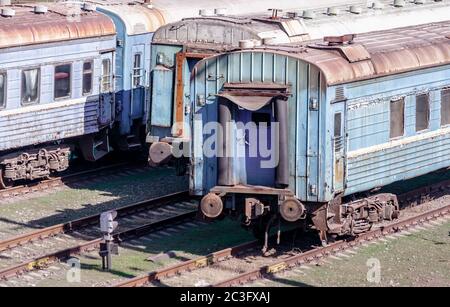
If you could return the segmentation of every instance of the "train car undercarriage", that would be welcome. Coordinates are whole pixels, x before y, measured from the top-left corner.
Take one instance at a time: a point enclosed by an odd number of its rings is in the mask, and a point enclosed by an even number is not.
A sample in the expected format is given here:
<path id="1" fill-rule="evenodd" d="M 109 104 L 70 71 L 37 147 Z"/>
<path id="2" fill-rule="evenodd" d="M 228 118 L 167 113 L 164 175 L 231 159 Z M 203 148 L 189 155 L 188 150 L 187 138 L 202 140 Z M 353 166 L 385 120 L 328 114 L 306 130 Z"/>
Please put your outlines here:
<path id="1" fill-rule="evenodd" d="M 269 251 L 269 232 L 276 224 L 278 228 L 278 242 L 280 242 L 281 224 L 291 224 L 308 225 L 310 229 L 316 230 L 323 245 L 339 237 L 350 236 L 357 236 L 372 229 L 373 225 L 388 220 L 393 220 L 399 217 L 399 205 L 396 195 L 387 193 L 378 194 L 349 202 L 343 202 L 341 196 L 337 196 L 333 201 L 324 204 L 300 202 L 289 189 L 278 189 L 263 187 L 241 186 L 226 187 L 219 186 L 212 189 L 201 201 L 200 211 L 206 218 L 214 219 L 224 215 L 226 211 L 242 213 L 242 226 L 253 231 L 256 237 L 264 240 L 263 254 Z"/>
<path id="2" fill-rule="evenodd" d="M 0 189 L 4 189 L 13 185 L 15 181 L 22 180 L 32 180 L 49 177 L 52 173 L 64 171 L 69 167 L 69 162 L 71 150 L 71 146 L 66 145 L 54 146 L 44 148 L 28 150 L 10 154 L 0 158 Z"/>

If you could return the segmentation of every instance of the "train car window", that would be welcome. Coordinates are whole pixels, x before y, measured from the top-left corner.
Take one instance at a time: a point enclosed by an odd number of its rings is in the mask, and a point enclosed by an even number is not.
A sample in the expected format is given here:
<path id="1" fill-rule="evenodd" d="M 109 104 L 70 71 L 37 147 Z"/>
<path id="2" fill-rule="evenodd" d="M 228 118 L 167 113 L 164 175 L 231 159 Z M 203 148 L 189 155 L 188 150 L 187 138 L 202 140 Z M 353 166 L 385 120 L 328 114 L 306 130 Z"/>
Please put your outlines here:
<path id="1" fill-rule="evenodd" d="M 102 82 L 101 89 L 102 93 L 110 92 L 111 90 L 111 63 L 110 59 L 104 59 L 102 62 Z"/>
<path id="2" fill-rule="evenodd" d="M 337 138 L 343 136 L 341 135 L 342 119 L 342 113 L 335 113 L 334 118 L 334 137 Z"/>
<path id="3" fill-rule="evenodd" d="M 251 116 L 252 118 L 252 122 L 256 124 L 256 126 L 261 126 L 259 125 L 263 124 L 267 127 L 270 127 L 271 125 L 271 115 L 267 113 L 263 113 L 253 112 Z"/>
<path id="4" fill-rule="evenodd" d="M 39 98 L 40 78 L 40 69 L 36 68 L 22 71 L 22 86 L 21 90 L 22 104 L 26 105 L 38 103 Z"/>
<path id="5" fill-rule="evenodd" d="M 442 126 L 450 124 L 450 88 L 446 89 L 441 90 L 441 124 Z"/>
<path id="6" fill-rule="evenodd" d="M 65 65 L 61 65 L 55 66 L 54 81 L 54 98 L 57 99 L 70 97 L 71 91 L 71 64 L 63 64 Z"/>
<path id="7" fill-rule="evenodd" d="M 133 86 L 136 87 L 140 86 L 141 85 L 142 73 L 142 55 L 139 53 L 138 53 L 134 55 L 133 74 Z"/>
<path id="8" fill-rule="evenodd" d="M 92 61 L 88 61 L 90 62 L 84 62 L 83 65 L 83 81 L 82 79 L 83 86 L 82 91 L 83 95 L 88 95 L 92 93 L 93 83 L 93 65 Z"/>
<path id="9" fill-rule="evenodd" d="M 425 130 L 429 128 L 430 116 L 430 112 L 429 95 L 427 94 L 421 94 L 416 96 L 416 130 L 417 132 Z"/>
<path id="10" fill-rule="evenodd" d="M 6 73 L 0 73 L 0 108 L 4 108 L 6 105 Z"/>
<path id="11" fill-rule="evenodd" d="M 390 138 L 395 138 L 400 137 L 404 135 L 404 98 L 403 98 L 391 101 L 390 106 Z"/>

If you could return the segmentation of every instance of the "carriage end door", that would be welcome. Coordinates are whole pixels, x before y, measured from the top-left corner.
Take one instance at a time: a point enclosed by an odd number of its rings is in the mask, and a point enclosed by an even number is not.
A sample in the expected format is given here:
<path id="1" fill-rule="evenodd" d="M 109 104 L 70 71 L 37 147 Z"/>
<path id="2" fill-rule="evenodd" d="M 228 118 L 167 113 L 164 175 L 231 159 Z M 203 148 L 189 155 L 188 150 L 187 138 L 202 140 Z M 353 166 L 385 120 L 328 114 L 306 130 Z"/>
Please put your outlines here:
<path id="1" fill-rule="evenodd" d="M 336 104 L 332 105 L 332 128 L 331 132 L 333 153 L 333 180 L 334 192 L 338 193 L 343 191 L 345 187 L 345 146 L 345 139 L 346 141 L 345 132 L 345 102 L 341 102 Z"/>

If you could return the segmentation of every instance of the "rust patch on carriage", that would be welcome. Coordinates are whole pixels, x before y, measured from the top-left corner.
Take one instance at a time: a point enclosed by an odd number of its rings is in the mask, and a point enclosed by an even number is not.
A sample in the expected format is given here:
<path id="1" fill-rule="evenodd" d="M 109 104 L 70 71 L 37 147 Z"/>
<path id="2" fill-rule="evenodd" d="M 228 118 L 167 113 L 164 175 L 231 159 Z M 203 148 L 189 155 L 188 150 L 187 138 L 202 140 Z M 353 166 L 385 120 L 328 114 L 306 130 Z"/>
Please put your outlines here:
<path id="1" fill-rule="evenodd" d="M 347 35 L 340 37 L 326 37 L 325 41 L 315 41 L 308 44 L 308 46 L 291 44 L 276 46 L 264 46 L 242 52 L 274 52 L 294 57 L 316 66 L 321 70 L 325 77 L 328 85 L 334 85 L 375 78 L 398 73 L 438 66 L 450 63 L 450 45 L 448 37 L 450 30 L 450 21 L 409 27 L 385 31 L 374 32 L 358 35 Z"/>
<path id="2" fill-rule="evenodd" d="M 44 14 L 37 14 L 33 12 L 34 4 L 14 5 L 8 7 L 15 11 L 15 15 L 9 18 L 3 17 L 0 18 L 0 48 L 5 48 L 30 45 L 55 42 L 96 37 L 115 35 L 115 27 L 112 21 L 107 17 L 101 14 L 94 12 L 86 12 L 68 5 L 45 3 L 48 8 L 48 12 Z"/>

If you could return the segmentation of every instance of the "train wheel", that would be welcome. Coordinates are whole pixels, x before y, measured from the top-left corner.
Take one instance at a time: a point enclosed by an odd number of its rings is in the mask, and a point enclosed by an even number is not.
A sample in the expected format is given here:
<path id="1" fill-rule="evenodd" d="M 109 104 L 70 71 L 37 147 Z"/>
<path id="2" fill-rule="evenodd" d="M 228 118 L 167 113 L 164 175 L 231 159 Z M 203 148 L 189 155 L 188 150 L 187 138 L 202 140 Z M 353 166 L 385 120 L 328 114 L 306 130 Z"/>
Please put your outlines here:
<path id="1" fill-rule="evenodd" d="M 217 195 L 212 193 L 208 193 L 201 201 L 200 207 L 203 214 L 203 215 L 209 218 L 213 219 L 217 218 L 222 214 L 224 207 L 222 199 Z"/>
<path id="2" fill-rule="evenodd" d="M 0 189 L 4 189 L 9 188 L 13 186 L 13 181 L 9 179 L 5 179 L 3 175 L 4 171 L 2 167 L 0 167 Z"/>

